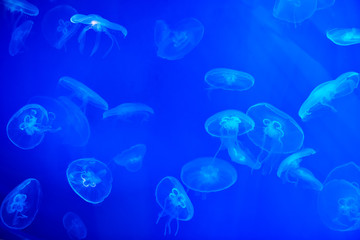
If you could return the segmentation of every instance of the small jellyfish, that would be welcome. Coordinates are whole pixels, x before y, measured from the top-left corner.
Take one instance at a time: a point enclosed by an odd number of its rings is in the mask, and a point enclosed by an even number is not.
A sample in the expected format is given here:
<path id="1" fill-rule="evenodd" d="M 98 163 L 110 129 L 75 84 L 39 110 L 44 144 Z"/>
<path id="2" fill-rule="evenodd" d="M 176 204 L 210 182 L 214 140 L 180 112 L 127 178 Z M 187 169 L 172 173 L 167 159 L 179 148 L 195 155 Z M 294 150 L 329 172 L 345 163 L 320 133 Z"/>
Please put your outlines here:
<path id="1" fill-rule="evenodd" d="M 188 221 L 192 219 L 194 213 L 194 209 L 192 204 L 188 196 L 180 182 L 175 178 L 171 176 L 167 176 L 162 179 L 158 184 L 156 188 L 155 193 L 156 200 L 159 205 L 162 209 L 160 213 L 156 223 L 158 223 L 161 218 L 168 215 L 168 220 L 165 226 L 164 235 L 171 234 L 171 222 L 176 219 L 176 226 L 175 237 L 179 230 L 179 221 Z"/>
<path id="2" fill-rule="evenodd" d="M 298 184 L 300 182 L 304 184 L 304 187 L 308 187 L 317 191 L 321 191 L 323 188 L 323 184 L 316 178 L 314 176 L 309 170 L 300 166 L 303 157 L 306 157 L 314 154 L 317 152 L 313 149 L 309 148 L 305 148 L 300 151 L 293 154 L 288 157 L 282 161 L 278 168 L 277 176 L 285 181 L 292 183 Z"/>
<path id="3" fill-rule="evenodd" d="M 335 4 L 335 0 L 317 0 L 317 10 L 328 8 L 334 5 Z"/>
<path id="4" fill-rule="evenodd" d="M 298 114 L 303 121 L 308 120 L 314 112 L 318 110 L 322 107 L 327 107 L 336 112 L 336 109 L 332 106 L 330 104 L 333 100 L 351 94 L 358 86 L 360 78 L 358 73 L 354 72 L 346 72 L 339 76 L 337 79 L 325 82 L 319 85 L 311 92 L 309 96 L 300 107 Z"/>
<path id="5" fill-rule="evenodd" d="M 72 212 L 67 212 L 63 217 L 63 225 L 66 230 L 68 235 L 70 239 L 76 240 L 80 240 L 86 238 L 87 234 L 87 229 L 84 223 L 80 217 L 76 214 Z"/>
<path id="6" fill-rule="evenodd" d="M 145 104 L 141 103 L 123 103 L 114 108 L 108 110 L 103 113 L 103 119 L 115 116 L 115 117 L 126 120 L 131 119 L 133 120 L 136 119 L 143 121 L 145 121 L 149 119 L 150 115 L 154 115 L 154 111 L 152 108 Z"/>
<path id="7" fill-rule="evenodd" d="M 72 162 L 69 165 L 66 172 L 68 181 L 71 187 L 74 191 L 78 195 L 87 202 L 94 204 L 102 203 L 109 195 L 111 191 L 113 178 L 110 169 L 103 163 L 93 158 L 85 158 L 83 159 L 79 159 Z"/>
<path id="8" fill-rule="evenodd" d="M 7 9 L 11 12 L 17 12 L 30 16 L 37 16 L 39 13 L 39 9 L 34 5 L 30 3 L 25 0 L 3 0 L 3 4 L 4 4 L 6 9 Z"/>
<path id="9" fill-rule="evenodd" d="M 14 56 L 18 54 L 20 50 L 24 47 L 24 44 L 32 28 L 34 22 L 30 20 L 27 20 L 17 27 L 16 27 L 12 33 L 12 34 L 9 46 L 9 54 L 12 56 Z"/>
<path id="10" fill-rule="evenodd" d="M 73 92 L 73 93 L 76 97 L 82 101 L 83 108 L 84 107 L 86 107 L 87 103 L 89 103 L 98 108 L 104 110 L 108 110 L 108 103 L 99 95 L 84 84 L 70 77 L 64 76 L 59 79 L 58 84 L 60 86 Z"/>
<path id="11" fill-rule="evenodd" d="M 116 156 L 114 157 L 114 161 L 119 165 L 124 166 L 128 171 L 132 172 L 136 172 L 141 169 L 144 156 L 146 152 L 146 145 L 144 144 L 136 144 L 130 148 L 125 150 Z"/>
<path id="12" fill-rule="evenodd" d="M 273 10 L 273 16 L 278 19 L 284 21 L 297 24 L 302 22 L 309 18 L 314 14 L 317 9 L 317 0 L 276 0 Z"/>
<path id="13" fill-rule="evenodd" d="M 194 18 L 187 18 L 180 21 L 175 25 L 170 27 L 162 20 L 156 21 L 155 32 L 155 43 L 158 48 L 157 52 L 157 56 L 169 60 L 177 60 L 182 58 L 194 49 L 198 45 L 202 38 L 204 33 L 204 27 L 202 23 L 198 20 Z"/>
<path id="14" fill-rule="evenodd" d="M 70 18 L 78 12 L 72 7 L 68 5 L 60 5 L 53 8 L 46 13 L 42 21 L 42 31 L 45 38 L 49 44 L 57 49 L 63 48 L 68 40 L 77 32 L 80 26 L 79 24 L 75 24 L 70 21 Z"/>
<path id="15" fill-rule="evenodd" d="M 6 196 L 1 205 L 0 214 L 1 220 L 8 228 L 15 229 L 23 229 L 29 226 L 33 221 L 38 211 L 39 206 L 40 202 L 41 192 L 40 184 L 38 180 L 31 178 L 27 179 L 19 185 Z"/>
<path id="16" fill-rule="evenodd" d="M 98 15 L 92 14 L 87 15 L 79 14 L 75 14 L 70 19 L 72 23 L 78 23 L 87 25 L 82 31 L 78 37 L 78 41 L 80 44 L 80 50 L 82 53 L 84 48 L 85 42 L 85 36 L 87 31 L 91 29 L 95 31 L 97 35 L 96 37 L 95 44 L 90 55 L 91 56 L 96 52 L 99 46 L 100 40 L 100 33 L 103 32 L 109 37 L 111 41 L 111 45 L 105 54 L 104 57 L 108 55 L 112 48 L 114 43 L 119 47 L 118 43 L 116 39 L 109 31 L 110 30 L 120 31 L 126 38 L 127 34 L 127 29 L 120 25 L 109 21 L 103 18 Z"/>
<path id="17" fill-rule="evenodd" d="M 205 81 L 211 88 L 228 90 L 235 91 L 244 91 L 250 89 L 254 84 L 254 77 L 249 74 L 245 72 L 230 69 L 224 68 L 216 68 L 207 72 L 205 76 Z"/>
<path id="18" fill-rule="evenodd" d="M 360 29 L 358 28 L 334 28 L 336 29 L 329 30 L 326 34 L 328 39 L 329 39 L 334 43 L 341 46 L 347 46 L 351 45 L 358 44 L 360 43 Z"/>
<path id="19" fill-rule="evenodd" d="M 181 173 L 181 179 L 184 185 L 188 188 L 195 191 L 207 193 L 208 192 L 216 192 L 224 190 L 232 186 L 236 182 L 237 178 L 237 173 L 234 167 L 230 163 L 218 158 L 205 157 L 201 158 L 198 158 L 185 164 L 182 168 Z"/>

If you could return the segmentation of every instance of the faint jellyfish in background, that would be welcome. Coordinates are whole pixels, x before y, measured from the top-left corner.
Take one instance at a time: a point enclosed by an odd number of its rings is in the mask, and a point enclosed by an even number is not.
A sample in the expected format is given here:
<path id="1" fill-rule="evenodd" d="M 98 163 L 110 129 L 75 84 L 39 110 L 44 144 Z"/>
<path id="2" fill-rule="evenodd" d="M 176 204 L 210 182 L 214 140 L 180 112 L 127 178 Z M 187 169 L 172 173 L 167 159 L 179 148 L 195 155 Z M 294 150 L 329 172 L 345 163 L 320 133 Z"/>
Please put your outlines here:
<path id="1" fill-rule="evenodd" d="M 16 12 L 30 16 L 37 16 L 39 13 L 39 9 L 34 5 L 30 3 L 25 0 L 4 0 L 2 1 L 6 9 L 13 13 Z"/>
<path id="2" fill-rule="evenodd" d="M 24 44 L 32 28 L 34 22 L 30 20 L 27 20 L 17 27 L 16 27 L 12 33 L 12 34 L 9 46 L 9 53 L 12 57 L 13 56 L 17 55 L 24 46 Z"/>
<path id="3" fill-rule="evenodd" d="M 253 86 L 255 81 L 252 75 L 249 74 L 245 72 L 230 69 L 224 68 L 216 68 L 209 71 L 205 74 L 205 81 L 211 88 L 216 89 L 220 89 L 234 91 L 244 91 L 249 89 Z"/>
<path id="4" fill-rule="evenodd" d="M 335 0 L 317 0 L 317 8 L 318 10 L 328 8 L 334 5 L 335 4 Z"/>
<path id="5" fill-rule="evenodd" d="M 27 179 L 10 192 L 5 198 L 2 203 L 0 213 L 1 220 L 8 228 L 15 229 L 23 229 L 29 226 L 33 221 L 38 211 L 39 205 L 40 205 L 41 189 L 39 181 L 33 178 Z"/>
<path id="6" fill-rule="evenodd" d="M 201 158 L 198 158 L 185 164 L 181 170 L 181 179 L 184 185 L 188 188 L 195 191 L 200 192 L 208 193 L 209 192 L 216 192 L 224 190 L 232 186 L 236 182 L 237 178 L 237 173 L 234 167 L 228 162 L 218 158 L 205 157 Z"/>
<path id="7" fill-rule="evenodd" d="M 338 77 L 337 79 L 325 82 L 319 85 L 311 92 L 309 96 L 304 102 L 300 108 L 298 114 L 303 121 L 307 120 L 312 116 L 314 112 L 318 111 L 320 108 L 327 107 L 336 112 L 336 109 L 332 106 L 330 104 L 333 100 L 351 94 L 354 90 L 354 89 L 358 87 L 359 81 L 359 74 L 355 72 L 346 72 Z"/>
<path id="8" fill-rule="evenodd" d="M 262 172 L 265 174 L 270 173 L 276 162 L 273 154 L 286 154 L 296 152 L 303 146 L 304 134 L 301 128 L 292 117 L 268 103 L 261 103 L 251 106 L 247 111 L 247 115 L 253 119 L 255 123 L 254 130 L 247 133 L 250 140 L 257 146 L 262 149 L 257 159 L 262 162 L 264 167 Z M 264 159 L 262 156 L 264 151 L 267 153 Z"/>
<path id="9" fill-rule="evenodd" d="M 46 13 L 42 21 L 42 31 L 45 38 L 49 44 L 57 49 L 62 49 L 60 48 L 66 47 L 66 43 L 78 30 L 80 26 L 79 24 L 75 24 L 70 21 L 70 18 L 78 12 L 72 7 L 68 5 L 60 5 L 53 8 Z"/>
<path id="10" fill-rule="evenodd" d="M 332 41 L 334 43 L 341 46 L 347 46 L 351 45 L 358 44 L 360 43 L 360 29 L 358 28 L 336 28 L 328 31 L 327 31 L 326 35 L 328 39 Z"/>
<path id="11" fill-rule="evenodd" d="M 163 216 L 168 216 L 168 220 L 165 227 L 164 235 L 171 234 L 171 223 L 174 219 L 176 222 L 176 226 L 175 237 L 179 230 L 179 221 L 188 221 L 192 219 L 194 213 L 194 209 L 192 204 L 188 196 L 180 182 L 175 178 L 171 176 L 167 176 L 162 179 L 158 184 L 155 191 L 156 200 L 159 205 L 162 209 L 157 220 L 156 225 Z"/>
<path id="12" fill-rule="evenodd" d="M 107 165 L 93 158 L 85 158 L 83 159 L 79 159 L 72 162 L 69 165 L 66 172 L 68 181 L 71 187 L 74 191 L 78 195 L 87 202 L 94 204 L 102 203 L 109 195 L 111 191 L 113 178 L 110 170 Z"/>
<path id="13" fill-rule="evenodd" d="M 150 116 L 154 114 L 154 110 L 152 108 L 145 104 L 141 103 L 123 103 L 114 108 L 108 110 L 103 113 L 103 119 L 111 117 L 115 117 L 119 119 L 125 120 L 140 121 L 147 121 L 150 117 Z"/>
<path id="14" fill-rule="evenodd" d="M 297 24 L 302 22 L 309 18 L 314 14 L 317 9 L 317 0 L 276 0 L 273 10 L 273 16 L 278 19 L 284 21 Z"/>
<path id="15" fill-rule="evenodd" d="M 307 169 L 299 166 L 303 158 L 314 154 L 317 152 L 313 149 L 309 148 L 305 148 L 300 151 L 293 154 L 288 157 L 282 161 L 278 168 L 277 172 L 277 176 L 287 182 L 296 184 L 296 185 L 300 184 L 306 188 L 309 188 L 320 192 L 323 188 L 323 184 L 314 176 L 312 172 Z"/>
<path id="16" fill-rule="evenodd" d="M 83 24 L 87 25 L 82 31 L 78 37 L 78 41 L 80 45 L 80 51 L 83 52 L 85 45 L 85 38 L 87 30 L 93 29 L 96 33 L 96 37 L 95 44 L 91 52 L 90 56 L 92 56 L 98 49 L 100 42 L 101 37 L 100 34 L 102 32 L 111 39 L 111 45 L 107 51 L 104 55 L 104 57 L 108 55 L 113 47 L 114 43 L 120 48 L 118 42 L 115 37 L 111 34 L 109 30 L 120 31 L 125 38 L 127 35 L 127 29 L 120 25 L 109 21 L 105 19 L 98 15 L 92 14 L 87 15 L 79 14 L 75 14 L 70 19 L 72 23 L 79 24 Z"/>
<path id="17" fill-rule="evenodd" d="M 68 235 L 70 239 L 76 240 L 80 240 L 86 238 L 87 234 L 87 229 L 84 223 L 80 217 L 76 214 L 72 212 L 67 212 L 63 217 L 63 225 L 66 230 Z"/>
<path id="18" fill-rule="evenodd" d="M 144 144 L 137 144 L 125 150 L 116 156 L 115 155 L 114 160 L 118 165 L 123 166 L 129 171 L 132 172 L 136 172 L 141 169 L 144 156 L 146 152 L 146 145 Z"/>
<path id="19" fill-rule="evenodd" d="M 172 26 L 170 26 L 162 20 L 157 20 L 155 27 L 155 43 L 158 48 L 157 52 L 157 56 L 169 60 L 177 60 L 182 58 L 194 49 L 198 45 L 202 38 L 204 33 L 204 27 L 202 23 L 198 20 L 194 18 L 187 18 L 180 21 L 176 24 Z"/>

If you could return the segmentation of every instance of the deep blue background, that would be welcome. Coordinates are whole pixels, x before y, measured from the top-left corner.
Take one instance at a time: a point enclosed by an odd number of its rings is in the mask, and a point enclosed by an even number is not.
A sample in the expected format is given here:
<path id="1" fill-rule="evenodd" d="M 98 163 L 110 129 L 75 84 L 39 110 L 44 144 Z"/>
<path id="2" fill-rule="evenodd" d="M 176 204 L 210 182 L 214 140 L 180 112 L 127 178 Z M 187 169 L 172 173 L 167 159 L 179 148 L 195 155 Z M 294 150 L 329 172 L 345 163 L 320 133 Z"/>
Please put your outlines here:
<path id="1" fill-rule="evenodd" d="M 316 12 L 311 19 L 296 26 L 276 20 L 272 15 L 273 0 L 182 1 L 92 0 L 59 1 L 31 0 L 40 10 L 39 16 L 31 18 L 35 23 L 22 53 L 12 58 L 7 52 L 11 33 L 11 13 L 1 10 L 0 47 L 0 199 L 26 178 L 35 177 L 42 183 L 43 198 L 37 217 L 29 227 L 18 233 L 10 233 L 1 225 L 0 234 L 5 239 L 16 239 L 13 234 L 25 235 L 30 239 L 68 239 L 61 218 L 68 211 L 74 211 L 82 218 L 88 229 L 88 239 L 163 239 L 165 219 L 155 224 L 160 208 L 156 203 L 154 192 L 157 184 L 165 175 L 179 178 L 182 165 L 198 157 L 212 156 L 220 145 L 219 141 L 206 133 L 203 126 L 206 119 L 216 112 L 231 108 L 245 112 L 251 105 L 267 101 L 295 118 L 305 132 L 304 146 L 316 149 L 317 154 L 304 160 L 303 165 L 311 170 L 323 182 L 329 171 L 340 164 L 353 161 L 360 165 L 360 90 L 333 103 L 339 113 L 328 112 L 319 118 L 302 123 L 297 115 L 297 111 L 312 89 L 320 83 L 333 79 L 347 71 L 360 71 L 360 45 L 345 47 L 335 45 L 326 38 L 326 30 L 337 27 L 360 27 L 360 3 L 356 0 L 337 1 L 333 7 Z M 316 209 L 317 192 L 282 183 L 274 173 L 264 177 L 258 170 L 252 174 L 249 168 L 235 164 L 238 174 L 238 180 L 235 185 L 225 191 L 204 196 L 189 192 L 195 211 L 193 219 L 188 222 L 180 222 L 179 239 L 360 239 L 360 232 L 335 232 L 328 229 L 321 222 Z M 102 119 L 102 112 L 90 106 L 86 109 L 92 132 L 88 146 L 80 148 L 70 147 L 57 142 L 55 137 L 48 134 L 41 145 L 34 149 L 25 151 L 15 147 L 6 137 L 6 125 L 11 116 L 34 95 L 58 96 L 57 80 L 65 74 L 85 83 L 106 99 L 111 108 L 125 102 L 142 102 L 154 108 L 155 114 L 151 120 L 140 125 Z M 92 57 L 78 51 L 77 35 L 68 41 L 66 51 L 53 48 L 44 39 L 41 29 L 42 16 L 51 8 L 60 4 L 69 4 L 83 14 L 96 13 L 129 29 L 126 39 L 119 38 L 120 50 L 114 48 L 108 57 L 103 59 L 102 54 L 110 42 L 104 37 L 99 52 Z M 148 149 L 142 169 L 136 173 L 131 173 L 116 165 L 110 164 L 114 179 L 112 193 L 103 203 L 96 205 L 88 204 L 75 194 L 68 184 L 65 172 L 68 164 L 77 158 L 94 157 L 106 163 L 119 152 L 137 143 L 145 143 Z M 155 21 L 161 19 L 173 23 L 187 17 L 196 17 L 205 27 L 204 37 L 198 46 L 181 60 L 169 61 L 157 57 L 154 36 Z M 245 92 L 209 91 L 204 81 L 205 72 L 216 67 L 228 67 L 248 72 L 255 77 L 255 87 Z M 239 139 L 256 154 L 260 151 L 244 136 Z M 220 157 L 229 160 L 226 152 L 220 152 Z M 94 39 L 94 33 L 89 31 L 88 39 Z"/>

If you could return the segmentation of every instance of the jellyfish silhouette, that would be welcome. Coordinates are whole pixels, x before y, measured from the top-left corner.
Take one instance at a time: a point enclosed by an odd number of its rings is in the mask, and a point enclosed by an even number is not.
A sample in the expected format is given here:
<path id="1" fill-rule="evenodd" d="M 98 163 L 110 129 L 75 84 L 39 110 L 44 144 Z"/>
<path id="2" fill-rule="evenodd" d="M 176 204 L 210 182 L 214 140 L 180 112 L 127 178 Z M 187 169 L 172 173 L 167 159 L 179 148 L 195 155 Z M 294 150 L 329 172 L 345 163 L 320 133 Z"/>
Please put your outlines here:
<path id="1" fill-rule="evenodd" d="M 169 217 L 165 225 L 164 235 L 171 234 L 171 222 L 176 219 L 176 226 L 175 237 L 179 230 L 179 221 L 188 221 L 192 219 L 194 213 L 194 209 L 192 204 L 188 196 L 180 182 L 175 178 L 171 176 L 167 176 L 162 179 L 158 184 L 156 188 L 155 193 L 156 201 L 162 209 L 157 220 L 156 225 L 162 217 L 167 216 Z"/>
<path id="2" fill-rule="evenodd" d="M 6 9 L 10 11 L 11 12 L 16 12 L 30 16 L 37 16 L 39 13 L 39 9 L 34 5 L 30 3 L 25 0 L 4 0 L 2 1 Z"/>
<path id="3" fill-rule="evenodd" d="M 358 44 L 360 43 L 360 29 L 358 28 L 335 28 L 335 29 L 328 30 L 326 34 L 328 39 L 332 41 L 334 43 L 341 46 L 347 46 L 351 45 Z"/>
<path id="4" fill-rule="evenodd" d="M 284 21 L 297 24 L 302 22 L 309 18 L 314 14 L 317 9 L 317 0 L 276 0 L 273 10 L 273 16 L 278 19 Z"/>
<path id="5" fill-rule="evenodd" d="M 70 185 L 74 192 L 87 202 L 94 204 L 102 203 L 109 195 L 111 191 L 113 178 L 110 169 L 103 163 L 93 158 L 85 158 L 83 159 L 79 159 L 72 162 L 69 165 L 66 172 L 68 181 Z"/>
<path id="6" fill-rule="evenodd" d="M 198 158 L 185 164 L 182 168 L 181 173 L 181 179 L 184 185 L 188 188 L 195 191 L 205 193 L 222 191 L 232 186 L 236 182 L 237 178 L 237 173 L 234 167 L 230 163 L 218 158 L 205 157 L 201 158 Z"/>
<path id="7" fill-rule="evenodd" d="M 12 34 L 9 46 L 9 53 L 12 57 L 13 56 L 17 55 L 24 46 L 26 40 L 32 28 L 34 22 L 30 20 L 27 20 L 17 27 L 16 27 L 12 33 Z"/>
<path id="8" fill-rule="evenodd" d="M 303 158 L 314 154 L 317 152 L 313 149 L 309 148 L 305 148 L 300 151 L 293 154 L 288 157 L 281 162 L 278 168 L 277 172 L 277 176 L 285 181 L 290 183 L 301 184 L 307 188 L 313 189 L 320 192 L 323 188 L 323 184 L 307 169 L 299 166 Z"/>
<path id="9" fill-rule="evenodd" d="M 322 107 L 327 107 L 336 112 L 336 109 L 330 103 L 335 99 L 340 98 L 350 94 L 354 91 L 354 89 L 358 87 L 360 78 L 358 73 L 354 72 L 347 72 L 340 75 L 337 79 L 325 82 L 319 85 L 311 92 L 309 96 L 300 107 L 298 114 L 303 121 L 307 120 L 312 116 L 314 112 L 318 110 Z"/>
<path id="10" fill-rule="evenodd" d="M 123 103 L 114 108 L 108 110 L 103 113 L 103 119 L 111 117 L 116 117 L 120 119 L 127 120 L 136 120 L 145 121 L 149 119 L 150 115 L 154 115 L 154 111 L 152 108 L 145 104 L 141 103 Z"/>
<path id="11" fill-rule="evenodd" d="M 80 26 L 79 24 L 75 24 L 70 21 L 70 18 L 78 12 L 72 7 L 68 5 L 60 5 L 53 8 L 46 13 L 42 21 L 42 31 L 43 35 L 49 44 L 57 49 L 62 49 L 65 45 L 68 40 L 77 32 Z"/>
<path id="12" fill-rule="evenodd" d="M 202 23 L 198 20 L 194 18 L 187 18 L 180 21 L 173 26 L 168 26 L 165 21 L 161 20 L 156 21 L 155 30 L 155 43 L 158 48 L 157 52 L 157 56 L 169 60 L 177 60 L 182 58 L 194 49 L 198 45 L 202 38 L 204 33 L 204 27 Z"/>
<path id="13" fill-rule="evenodd" d="M 63 217 L 63 225 L 66 230 L 68 235 L 70 239 L 76 240 L 80 240 L 86 238 L 87 234 L 87 229 L 84 223 L 80 217 L 76 214 L 72 212 L 67 212 Z"/>
<path id="14" fill-rule="evenodd" d="M 120 31 L 126 38 L 127 34 L 127 29 L 120 25 L 109 21 L 103 18 L 98 15 L 92 14 L 86 15 L 80 14 L 76 14 L 71 17 L 71 22 L 74 23 L 84 24 L 87 25 L 82 31 L 78 37 L 78 41 L 80 44 L 80 50 L 82 53 L 84 48 L 85 42 L 85 35 L 88 30 L 93 29 L 97 34 L 94 46 L 90 55 L 91 56 L 96 52 L 99 46 L 100 42 L 100 33 L 102 32 L 109 37 L 111 41 L 111 45 L 107 51 L 104 55 L 104 57 L 108 55 L 113 47 L 114 43 L 119 47 L 118 43 L 115 37 L 111 34 L 109 30 Z"/>
<path id="15" fill-rule="evenodd" d="M 146 152 L 146 145 L 144 144 L 137 144 L 125 150 L 119 154 L 114 157 L 114 161 L 119 165 L 124 166 L 128 171 L 132 172 L 136 172 L 141 169 L 144 156 Z"/>
<path id="16" fill-rule="evenodd" d="M 317 0 L 317 10 L 328 8 L 334 5 L 335 4 L 335 0 Z"/>
<path id="17" fill-rule="evenodd" d="M 216 68 L 209 71 L 205 74 L 205 81 L 211 88 L 235 91 L 244 91 L 249 89 L 253 86 L 255 81 L 252 75 L 248 74 L 248 73 L 230 69 L 224 68 Z"/>
<path id="18" fill-rule="evenodd" d="M 33 178 L 29 178 L 24 181 L 14 189 L 6 196 L 1 205 L 0 214 L 1 220 L 7 228 L 16 229 L 23 229 L 29 226 L 33 221 L 37 214 L 40 203 L 41 193 L 41 189 L 39 181 Z"/>

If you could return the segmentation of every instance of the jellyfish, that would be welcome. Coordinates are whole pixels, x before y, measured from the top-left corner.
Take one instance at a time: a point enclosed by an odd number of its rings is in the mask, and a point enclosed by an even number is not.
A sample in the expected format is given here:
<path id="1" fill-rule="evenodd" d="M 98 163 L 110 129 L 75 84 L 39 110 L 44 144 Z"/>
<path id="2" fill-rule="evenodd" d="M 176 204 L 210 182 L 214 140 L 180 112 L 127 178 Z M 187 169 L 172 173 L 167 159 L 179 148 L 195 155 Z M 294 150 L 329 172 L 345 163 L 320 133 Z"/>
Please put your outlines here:
<path id="1" fill-rule="evenodd" d="M 211 88 L 227 90 L 236 91 L 244 91 L 250 89 L 254 84 L 254 77 L 249 74 L 245 72 L 230 69 L 224 68 L 216 68 L 207 72 L 205 76 L 205 81 Z"/>
<path id="2" fill-rule="evenodd" d="M 162 179 L 158 184 L 156 188 L 155 193 L 156 201 L 162 209 L 158 217 L 156 224 L 159 222 L 162 217 L 167 216 L 169 217 L 165 225 L 164 235 L 171 234 L 171 223 L 174 219 L 176 222 L 176 226 L 175 237 L 179 230 L 179 221 L 188 221 L 192 219 L 194 213 L 194 209 L 192 204 L 186 192 L 180 182 L 175 178 L 171 176 L 167 176 Z"/>
<path id="3" fill-rule="evenodd" d="M 317 0 L 276 0 L 273 10 L 273 16 L 278 19 L 284 21 L 291 23 L 296 23 L 294 24 L 300 23 L 308 19 L 314 14 L 317 9 Z"/>
<path id="4" fill-rule="evenodd" d="M 210 192 L 215 192 L 222 191 L 232 186 L 236 182 L 237 178 L 237 173 L 234 167 L 230 163 L 218 158 L 204 157 L 202 158 L 198 158 L 185 164 L 181 170 L 181 179 L 184 185 L 188 188 L 194 191 L 207 193 Z"/>
<path id="5" fill-rule="evenodd" d="M 261 148 L 261 152 L 258 156 L 258 160 L 264 164 L 263 173 L 269 172 L 270 173 L 275 163 L 274 158 L 270 158 L 274 154 L 286 154 L 296 152 L 303 146 L 304 134 L 301 128 L 292 117 L 268 103 L 259 103 L 250 107 L 247 111 L 247 115 L 254 120 L 255 126 L 253 130 L 248 132 L 247 134 L 250 140 L 257 146 Z M 264 151 L 267 152 L 267 156 L 263 159 L 261 159 Z"/>
<path id="6" fill-rule="evenodd" d="M 332 180 L 336 180 L 343 179 L 351 183 L 358 188 L 359 188 L 360 184 L 360 168 L 356 163 L 352 162 L 348 162 L 348 163 L 343 164 L 336 167 L 328 174 L 326 180 L 325 178 L 325 183 L 326 183 Z"/>
<path id="7" fill-rule="evenodd" d="M 49 44 L 57 49 L 62 49 L 65 45 L 68 40 L 77 32 L 80 26 L 79 24 L 75 24 L 70 21 L 70 18 L 78 12 L 72 7 L 68 5 L 60 5 L 53 8 L 46 13 L 42 21 L 42 31 L 43 35 Z"/>
<path id="8" fill-rule="evenodd" d="M 309 96 L 300 107 L 298 114 L 303 121 L 308 120 L 314 112 L 318 110 L 322 107 L 329 107 L 332 111 L 336 112 L 336 110 L 331 104 L 332 100 L 351 94 L 354 90 L 354 89 L 358 87 L 359 83 L 359 74 L 356 72 L 347 72 L 340 75 L 337 79 L 325 82 L 319 85 L 311 92 Z"/>
<path id="9" fill-rule="evenodd" d="M 37 16 L 39 13 L 39 9 L 34 5 L 30 3 L 25 0 L 4 0 L 2 1 L 5 6 L 5 8 L 9 10 L 11 12 L 17 12 L 30 16 Z"/>
<path id="10" fill-rule="evenodd" d="M 198 45 L 202 38 L 204 33 L 204 27 L 202 23 L 198 20 L 194 18 L 187 18 L 180 21 L 173 26 L 169 26 L 162 20 L 156 21 L 155 30 L 155 43 L 158 47 L 157 54 L 158 57 L 169 60 L 177 60 L 182 58 L 194 49 Z"/>
<path id="11" fill-rule="evenodd" d="M 84 223 L 80 217 L 76 214 L 72 212 L 67 212 L 63 217 L 63 225 L 66 230 L 68 235 L 70 239 L 79 240 L 86 238 L 87 234 L 87 229 Z"/>
<path id="12" fill-rule="evenodd" d="M 24 181 L 14 189 L 6 196 L 1 205 L 0 214 L 1 220 L 7 228 L 16 229 L 23 229 L 29 226 L 33 221 L 37 214 L 40 203 L 41 191 L 40 185 L 39 181 L 33 178 L 29 178 Z"/>
<path id="13" fill-rule="evenodd" d="M 85 201 L 93 204 L 97 204 L 103 202 L 109 195 L 111 191 L 113 178 L 110 169 L 103 163 L 99 161 L 94 158 L 82 158 L 74 161 L 70 163 L 66 171 L 68 181 L 71 187 L 77 195 L 78 195 Z"/>
<path id="14" fill-rule="evenodd" d="M 304 187 L 308 187 L 317 191 L 321 191 L 323 188 L 323 184 L 316 178 L 314 176 L 309 170 L 300 166 L 303 157 L 306 157 L 314 154 L 317 152 L 313 149 L 309 148 L 305 148 L 300 151 L 293 154 L 288 157 L 281 162 L 278 168 L 277 172 L 277 176 L 285 181 L 292 183 L 298 184 L 300 182 L 304 184 Z"/>
<path id="15" fill-rule="evenodd" d="M 341 46 L 347 46 L 351 45 L 358 44 L 360 43 L 360 29 L 358 28 L 336 28 L 328 31 L 327 31 L 326 35 L 328 39 L 329 39 L 334 43 Z"/>
<path id="16" fill-rule="evenodd" d="M 89 103 L 98 108 L 104 110 L 108 110 L 108 103 L 99 95 L 84 84 L 70 77 L 64 76 L 59 79 L 58 84 L 60 86 L 73 92 L 73 93 L 76 97 L 82 101 L 82 104 L 84 108 L 86 107 L 87 103 Z"/>
<path id="17" fill-rule="evenodd" d="M 115 117 L 126 120 L 133 119 L 131 120 L 137 119 L 141 121 L 145 121 L 149 119 L 150 115 L 154 115 L 154 110 L 149 106 L 145 104 L 141 103 L 123 103 L 114 108 L 108 110 L 103 113 L 103 119 L 116 116 Z"/>
<path id="18" fill-rule="evenodd" d="M 84 48 L 85 42 L 85 35 L 88 30 L 92 29 L 97 33 L 95 44 L 90 55 L 91 56 L 96 52 L 99 46 L 100 40 L 100 33 L 103 32 L 109 37 L 111 41 L 111 45 L 105 54 L 104 57 L 108 55 L 112 48 L 114 43 L 119 47 L 118 43 L 116 39 L 109 31 L 110 30 L 120 31 L 126 38 L 127 34 L 127 29 L 120 25 L 109 21 L 103 18 L 98 15 L 92 14 L 87 15 L 79 14 L 75 14 L 70 19 L 72 23 L 78 23 L 87 25 L 82 31 L 78 37 L 78 41 L 80 44 L 80 51 L 82 52 Z"/>
<path id="19" fill-rule="evenodd" d="M 328 8 L 334 5 L 335 4 L 335 0 L 317 0 L 317 10 Z"/>
<path id="20" fill-rule="evenodd" d="M 116 156 L 115 156 L 114 160 L 117 164 L 125 167 L 128 171 L 133 172 L 137 172 L 142 167 L 142 163 L 144 156 L 146 152 L 146 145 L 144 144 L 136 144 L 130 148 L 125 150 Z"/>
<path id="21" fill-rule="evenodd" d="M 24 44 L 32 28 L 34 22 L 30 20 L 27 20 L 17 27 L 16 27 L 12 33 L 12 34 L 9 46 L 9 54 L 12 56 L 14 56 L 18 54 L 20 50 L 24 47 Z"/>

